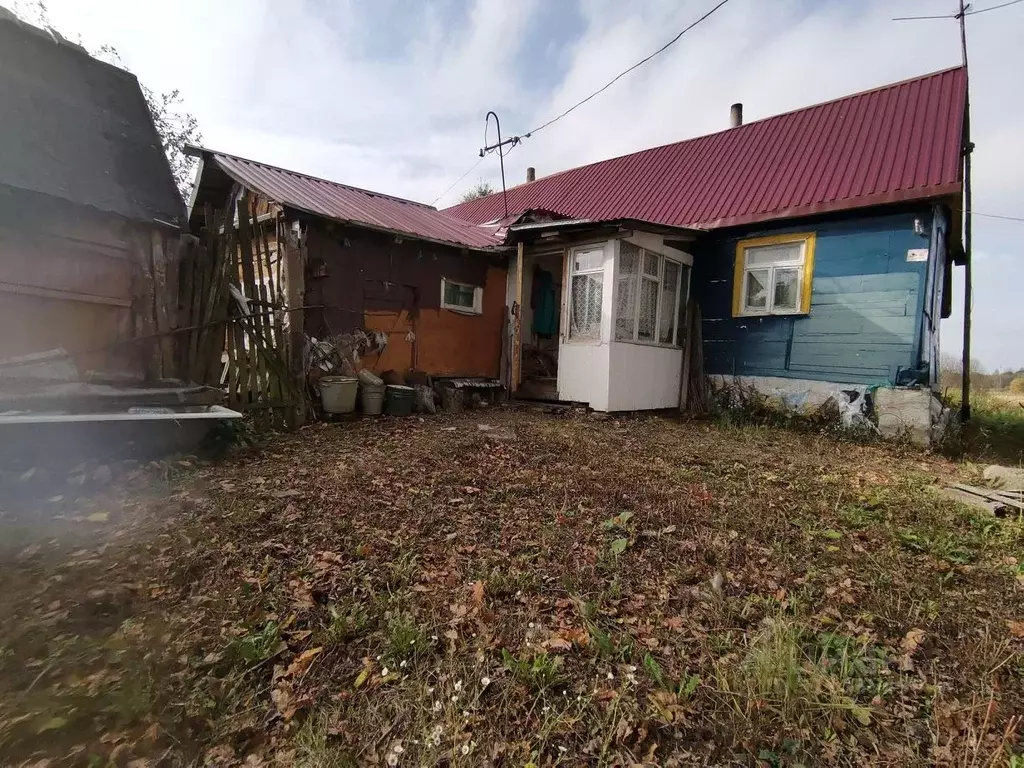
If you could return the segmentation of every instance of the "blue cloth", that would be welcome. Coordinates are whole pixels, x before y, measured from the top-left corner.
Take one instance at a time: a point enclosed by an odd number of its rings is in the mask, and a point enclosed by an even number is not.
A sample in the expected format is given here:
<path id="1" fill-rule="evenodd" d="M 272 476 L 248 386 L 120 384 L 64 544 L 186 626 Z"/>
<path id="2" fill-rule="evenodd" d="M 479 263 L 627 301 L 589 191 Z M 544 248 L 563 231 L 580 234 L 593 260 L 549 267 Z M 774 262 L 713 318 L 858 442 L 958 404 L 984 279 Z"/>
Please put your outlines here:
<path id="1" fill-rule="evenodd" d="M 550 337 L 557 333 L 558 325 L 554 279 L 552 274 L 544 269 L 534 274 L 532 294 L 533 314 L 532 332 L 539 336 Z"/>

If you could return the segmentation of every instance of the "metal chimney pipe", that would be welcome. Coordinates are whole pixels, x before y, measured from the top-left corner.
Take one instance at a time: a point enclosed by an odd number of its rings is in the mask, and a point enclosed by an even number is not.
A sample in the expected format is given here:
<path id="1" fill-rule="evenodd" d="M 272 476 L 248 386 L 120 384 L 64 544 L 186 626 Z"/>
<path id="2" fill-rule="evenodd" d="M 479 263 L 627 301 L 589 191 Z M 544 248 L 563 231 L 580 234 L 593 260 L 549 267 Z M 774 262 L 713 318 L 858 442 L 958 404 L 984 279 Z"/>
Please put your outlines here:
<path id="1" fill-rule="evenodd" d="M 730 127 L 734 128 L 743 125 L 743 103 L 735 103 L 731 105 L 730 112 Z"/>
<path id="2" fill-rule="evenodd" d="M 536 177 L 536 169 L 533 167 L 527 167 L 526 172 L 526 181 L 527 183 L 535 181 Z"/>

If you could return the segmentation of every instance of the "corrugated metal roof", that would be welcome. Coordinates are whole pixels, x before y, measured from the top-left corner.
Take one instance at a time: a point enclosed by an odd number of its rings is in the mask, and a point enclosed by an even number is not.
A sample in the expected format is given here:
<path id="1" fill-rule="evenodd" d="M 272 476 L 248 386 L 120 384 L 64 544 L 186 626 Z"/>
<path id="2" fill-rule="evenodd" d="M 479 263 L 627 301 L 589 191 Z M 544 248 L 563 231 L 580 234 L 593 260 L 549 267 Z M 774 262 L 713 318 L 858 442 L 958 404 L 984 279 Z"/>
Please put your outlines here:
<path id="1" fill-rule="evenodd" d="M 709 229 L 960 193 L 961 187 L 961 147 L 966 88 L 966 70 L 957 67 L 747 124 L 732 129 L 561 172 L 508 190 L 508 210 L 513 218 L 528 210 L 543 209 L 569 217 L 594 219 L 635 218 L 669 225 Z M 475 223 L 497 220 L 505 214 L 501 193 L 446 209 L 451 214 Z"/>
<path id="2" fill-rule="evenodd" d="M 493 248 L 501 244 L 495 235 L 496 228 L 471 224 L 424 204 L 313 177 L 213 150 L 201 149 L 204 163 L 214 162 L 236 181 L 282 205 L 339 221 L 429 241 L 476 249 Z"/>

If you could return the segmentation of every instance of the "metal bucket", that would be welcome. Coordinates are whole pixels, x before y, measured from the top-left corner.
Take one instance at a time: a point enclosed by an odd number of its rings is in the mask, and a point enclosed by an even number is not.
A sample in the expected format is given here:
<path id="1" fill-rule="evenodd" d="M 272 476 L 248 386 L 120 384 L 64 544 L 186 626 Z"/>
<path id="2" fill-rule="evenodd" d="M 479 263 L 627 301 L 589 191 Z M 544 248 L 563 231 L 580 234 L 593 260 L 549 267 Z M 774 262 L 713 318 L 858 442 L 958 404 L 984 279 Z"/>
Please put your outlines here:
<path id="1" fill-rule="evenodd" d="M 324 412 L 332 414 L 341 414 L 354 412 L 358 388 L 358 379 L 354 377 L 342 376 L 327 376 L 320 379 L 319 384 L 322 405 Z"/>
<path id="2" fill-rule="evenodd" d="M 368 384 L 364 382 L 360 387 L 360 398 L 362 410 L 364 414 L 373 416 L 380 415 L 383 409 L 385 393 L 385 386 Z"/>
<path id="3" fill-rule="evenodd" d="M 415 390 L 411 387 L 402 385 L 387 385 L 386 390 L 385 410 L 387 414 L 398 416 L 407 416 L 412 413 L 414 394 Z"/>

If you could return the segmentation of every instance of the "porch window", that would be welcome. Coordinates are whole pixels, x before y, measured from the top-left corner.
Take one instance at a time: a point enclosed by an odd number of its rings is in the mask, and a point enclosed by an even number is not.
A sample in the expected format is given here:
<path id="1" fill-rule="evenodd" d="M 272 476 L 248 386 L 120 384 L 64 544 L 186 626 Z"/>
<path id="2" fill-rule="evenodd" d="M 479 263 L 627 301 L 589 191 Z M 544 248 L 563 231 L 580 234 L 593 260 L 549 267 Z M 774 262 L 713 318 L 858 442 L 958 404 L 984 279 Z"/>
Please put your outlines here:
<path id="1" fill-rule="evenodd" d="M 604 270 L 604 251 L 603 247 L 574 250 L 570 263 L 570 311 L 569 338 L 575 340 L 600 340 L 601 331 Z"/>
<path id="2" fill-rule="evenodd" d="M 679 331 L 679 304 L 681 293 L 685 290 L 683 265 L 671 259 L 639 247 L 623 240 L 620 244 L 616 307 L 615 340 L 620 341 L 670 345 L 682 345 L 682 335 Z"/>
<path id="3" fill-rule="evenodd" d="M 442 277 L 441 286 L 441 307 L 463 313 L 474 314 L 482 314 L 482 287 L 450 280 Z"/>
<path id="4" fill-rule="evenodd" d="M 733 316 L 782 315 L 807 314 L 810 310 L 810 303 L 815 241 L 814 233 L 801 233 L 743 240 L 737 244 L 733 299 Z"/>

